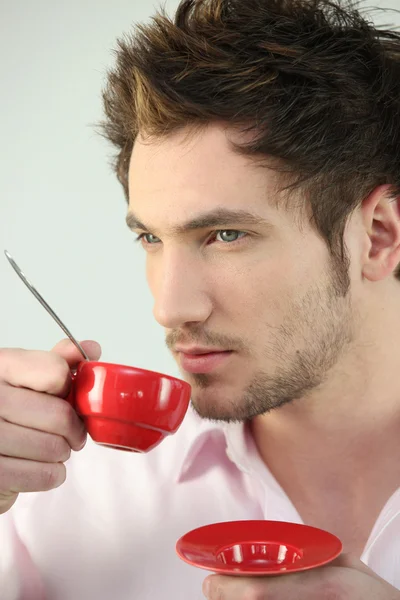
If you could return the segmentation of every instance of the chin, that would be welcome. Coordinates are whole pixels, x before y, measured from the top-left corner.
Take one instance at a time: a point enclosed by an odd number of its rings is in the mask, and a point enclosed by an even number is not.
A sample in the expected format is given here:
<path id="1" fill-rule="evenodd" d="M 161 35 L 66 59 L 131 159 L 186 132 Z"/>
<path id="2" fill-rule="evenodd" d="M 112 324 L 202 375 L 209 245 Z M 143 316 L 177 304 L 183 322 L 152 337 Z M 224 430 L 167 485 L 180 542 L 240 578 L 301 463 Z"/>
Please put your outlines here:
<path id="1" fill-rule="evenodd" d="M 200 417 L 205 419 L 226 422 L 238 421 L 243 420 L 239 417 L 243 411 L 240 407 L 233 402 L 231 395 L 213 392 L 212 389 L 200 390 L 193 388 L 191 403 L 194 410 Z"/>

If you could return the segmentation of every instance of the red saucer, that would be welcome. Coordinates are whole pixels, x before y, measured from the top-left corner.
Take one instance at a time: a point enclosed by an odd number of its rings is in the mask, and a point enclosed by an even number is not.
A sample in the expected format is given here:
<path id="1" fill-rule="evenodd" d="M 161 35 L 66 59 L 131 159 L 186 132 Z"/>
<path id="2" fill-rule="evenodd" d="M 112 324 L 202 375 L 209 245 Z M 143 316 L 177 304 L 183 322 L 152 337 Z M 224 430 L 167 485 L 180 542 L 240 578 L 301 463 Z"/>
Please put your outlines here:
<path id="1" fill-rule="evenodd" d="M 176 545 L 177 554 L 184 561 L 192 565 L 210 571 L 224 574 L 262 576 L 299 572 L 324 565 L 334 560 L 342 551 L 342 543 L 337 537 L 323 530 L 305 525 L 275 521 L 247 520 L 211 524 L 192 530 L 179 539 Z"/>

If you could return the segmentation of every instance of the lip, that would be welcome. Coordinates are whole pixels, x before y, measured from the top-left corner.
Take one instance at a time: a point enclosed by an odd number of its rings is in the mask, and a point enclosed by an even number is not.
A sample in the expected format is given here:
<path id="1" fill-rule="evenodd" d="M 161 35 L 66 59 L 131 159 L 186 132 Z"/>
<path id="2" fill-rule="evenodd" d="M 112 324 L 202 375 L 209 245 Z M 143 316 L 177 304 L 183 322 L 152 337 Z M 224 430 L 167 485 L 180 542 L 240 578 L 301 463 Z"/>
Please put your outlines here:
<path id="1" fill-rule="evenodd" d="M 176 352 L 179 352 L 186 355 L 202 355 L 206 354 L 215 353 L 227 352 L 229 350 L 219 349 L 221 348 L 199 347 L 195 347 L 195 346 L 184 348 L 186 347 L 181 346 L 177 346 L 175 349 Z"/>
<path id="2" fill-rule="evenodd" d="M 195 353 L 179 352 L 180 364 L 183 370 L 190 373 L 209 373 L 224 365 L 233 353 L 232 351 L 219 351 L 211 352 L 209 351 L 205 353 L 203 348 L 203 352 Z"/>

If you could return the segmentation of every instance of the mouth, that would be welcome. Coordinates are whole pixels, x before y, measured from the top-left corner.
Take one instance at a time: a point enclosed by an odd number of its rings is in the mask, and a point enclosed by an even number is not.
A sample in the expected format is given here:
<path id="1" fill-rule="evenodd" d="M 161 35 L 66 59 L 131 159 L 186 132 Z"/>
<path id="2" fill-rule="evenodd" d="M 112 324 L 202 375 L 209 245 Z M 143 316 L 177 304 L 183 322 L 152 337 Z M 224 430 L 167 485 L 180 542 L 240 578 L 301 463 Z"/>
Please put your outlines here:
<path id="1" fill-rule="evenodd" d="M 182 369 L 189 373 L 209 373 L 226 364 L 233 353 L 233 351 L 227 350 L 214 350 L 212 351 L 204 349 L 188 349 L 184 351 L 178 350 L 179 363 Z"/>

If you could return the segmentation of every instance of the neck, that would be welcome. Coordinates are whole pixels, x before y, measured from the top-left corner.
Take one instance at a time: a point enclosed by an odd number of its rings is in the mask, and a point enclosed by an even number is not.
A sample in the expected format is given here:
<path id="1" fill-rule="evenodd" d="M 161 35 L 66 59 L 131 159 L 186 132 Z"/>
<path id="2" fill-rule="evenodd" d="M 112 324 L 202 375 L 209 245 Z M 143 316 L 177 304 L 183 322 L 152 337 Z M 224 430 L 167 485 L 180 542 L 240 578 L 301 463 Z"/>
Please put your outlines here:
<path id="1" fill-rule="evenodd" d="M 377 474 L 385 469 L 392 484 L 394 469 L 399 476 L 395 484 L 400 487 L 400 473 L 397 467 L 400 443 L 400 361 L 398 350 L 400 335 L 400 283 L 393 280 L 369 307 L 358 314 L 355 339 L 333 368 L 324 383 L 307 396 L 254 419 L 251 425 L 254 438 L 261 456 L 281 484 L 285 487 L 310 489 L 310 494 L 321 493 L 328 487 L 327 478 L 347 495 L 374 484 Z"/>

